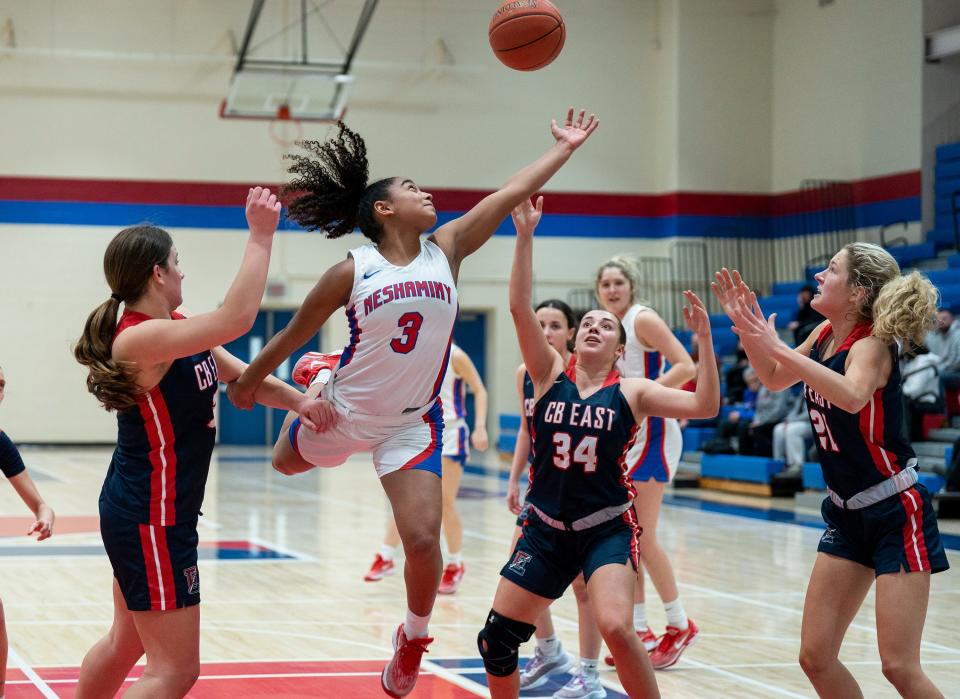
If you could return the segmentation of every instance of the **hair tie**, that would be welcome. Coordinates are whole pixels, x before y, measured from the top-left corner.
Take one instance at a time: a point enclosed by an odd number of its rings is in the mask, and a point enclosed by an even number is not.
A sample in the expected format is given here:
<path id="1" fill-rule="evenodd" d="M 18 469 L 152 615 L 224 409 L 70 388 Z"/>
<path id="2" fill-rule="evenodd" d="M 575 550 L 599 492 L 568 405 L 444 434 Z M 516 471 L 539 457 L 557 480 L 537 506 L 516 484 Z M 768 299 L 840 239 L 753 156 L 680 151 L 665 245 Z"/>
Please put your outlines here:
<path id="1" fill-rule="evenodd" d="M 116 293 L 111 293 L 111 298 L 119 302 L 123 302 L 123 300 L 122 296 Z"/>

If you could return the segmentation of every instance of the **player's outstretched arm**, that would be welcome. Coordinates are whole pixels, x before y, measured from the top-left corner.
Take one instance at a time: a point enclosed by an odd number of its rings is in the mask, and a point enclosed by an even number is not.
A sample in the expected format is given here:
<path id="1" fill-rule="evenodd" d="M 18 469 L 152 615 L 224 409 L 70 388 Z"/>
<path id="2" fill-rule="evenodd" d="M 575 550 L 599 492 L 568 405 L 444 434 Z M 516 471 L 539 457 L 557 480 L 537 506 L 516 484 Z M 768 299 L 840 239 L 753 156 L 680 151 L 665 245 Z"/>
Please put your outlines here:
<path id="1" fill-rule="evenodd" d="M 259 385 L 254 394 L 255 402 L 261 405 L 295 412 L 300 416 L 302 424 L 311 429 L 322 432 L 334 426 L 337 420 L 337 414 L 329 401 L 313 399 L 274 376 L 270 375 Z M 228 385 L 228 392 L 230 386 L 242 373 L 247 365 L 220 346 L 212 350 L 216 362 L 219 380 Z"/>
<path id="2" fill-rule="evenodd" d="M 683 293 L 689 303 L 683 309 L 684 318 L 690 330 L 697 334 L 698 340 L 699 364 L 697 374 L 696 390 L 692 392 L 664 386 L 656 382 L 645 379 L 628 379 L 623 382 L 626 394 L 636 417 L 653 416 L 694 419 L 715 417 L 719 411 L 720 395 L 719 378 L 712 340 L 709 317 L 703 304 L 696 294 L 688 290 Z"/>
<path id="3" fill-rule="evenodd" d="M 249 190 L 245 210 L 250 233 L 239 269 L 220 307 L 213 311 L 182 320 L 153 319 L 129 328 L 119 336 L 113 346 L 113 360 L 133 362 L 142 368 L 198 353 L 233 340 L 249 331 L 255 321 L 266 284 L 273 239 L 278 224 L 281 205 L 276 196 L 267 189 L 258 187 Z"/>
<path id="4" fill-rule="evenodd" d="M 744 340 L 744 348 L 749 344 L 753 351 L 761 356 L 768 356 L 781 367 L 783 374 L 797 377 L 828 401 L 850 413 L 859 412 L 870 400 L 872 395 L 887 383 L 892 365 L 889 348 L 876 337 L 866 337 L 854 343 L 847 358 L 845 374 L 841 374 L 809 358 L 809 350 L 819 333 L 814 331 L 801 347 L 807 346 L 806 354 L 793 350 L 780 339 L 773 325 L 774 315 L 766 322 L 754 310 L 756 303 L 755 294 L 751 294 L 751 305 L 742 299 L 734 312 L 735 330 Z"/>
<path id="5" fill-rule="evenodd" d="M 576 149 L 580 147 L 598 127 L 600 121 L 591 113 L 588 118 L 584 109 L 577 112 L 571 107 L 568 111 L 564 126 L 559 126 L 554 119 L 551 123 L 551 133 L 555 140 L 554 145 L 541 157 L 509 178 L 499 190 L 487 196 L 464 215 L 440 227 L 433 235 L 433 239 L 445 252 L 455 273 L 463 259 L 477 250 L 491 237 L 504 218 L 518 205 L 532 196 L 566 163 Z"/>
<path id="6" fill-rule="evenodd" d="M 523 378 L 526 371 L 525 366 L 521 365 L 517 370 L 516 381 L 517 392 L 520 400 L 520 412 L 521 420 L 511 464 L 508 480 L 506 498 L 508 509 L 514 514 L 519 514 L 521 508 L 519 493 L 519 481 L 521 473 L 527 465 L 531 447 L 530 436 L 527 425 L 523 392 Z"/>
<path id="7" fill-rule="evenodd" d="M 742 332 L 737 320 L 745 306 L 751 316 L 762 319 L 772 332 L 776 335 L 775 326 L 776 313 L 766 319 L 760 307 L 755 294 L 744 281 L 738 271 L 722 268 L 715 276 L 716 281 L 711 283 L 711 289 L 724 311 L 734 324 L 732 329 L 739 336 L 750 364 L 755 370 L 760 381 L 771 391 L 782 391 L 799 382 L 801 378 L 763 349 L 763 344 L 758 344 L 755 337 L 756 333 Z M 803 343 L 796 348 L 796 353 L 807 357 L 823 325 L 818 328 L 807 337 Z"/>
<path id="8" fill-rule="evenodd" d="M 26 535 L 38 534 L 37 541 L 42 541 L 52 536 L 55 519 L 55 514 L 52 508 L 45 502 L 41 496 L 28 472 L 25 470 L 9 479 L 12 486 L 36 518 L 29 529 Z"/>
<path id="9" fill-rule="evenodd" d="M 527 198 L 511 212 L 516 230 L 516 243 L 509 288 L 509 303 L 524 364 L 536 388 L 535 398 L 542 394 L 544 386 L 563 371 L 562 357 L 547 342 L 532 307 L 532 243 L 533 233 L 541 217 L 543 198 L 539 196 L 535 208 Z"/>
<path id="10" fill-rule="evenodd" d="M 468 355 L 462 349 L 456 348 L 451 355 L 451 367 L 457 376 L 463 378 L 469 388 L 474 395 L 474 403 L 475 419 L 470 438 L 472 446 L 479 451 L 485 451 L 488 446 L 488 438 L 486 426 L 487 420 L 488 396 L 487 391 L 474 364 Z"/>
<path id="11" fill-rule="evenodd" d="M 260 353 L 253 360 L 236 382 L 228 386 L 228 397 L 235 406 L 242 409 L 251 409 L 254 402 L 254 393 L 264 378 L 277 368 L 293 351 L 308 341 L 322 326 L 334 311 L 348 303 L 353 286 L 355 265 L 351 257 L 329 268 L 309 293 L 302 304 L 286 327 L 269 340 Z"/>

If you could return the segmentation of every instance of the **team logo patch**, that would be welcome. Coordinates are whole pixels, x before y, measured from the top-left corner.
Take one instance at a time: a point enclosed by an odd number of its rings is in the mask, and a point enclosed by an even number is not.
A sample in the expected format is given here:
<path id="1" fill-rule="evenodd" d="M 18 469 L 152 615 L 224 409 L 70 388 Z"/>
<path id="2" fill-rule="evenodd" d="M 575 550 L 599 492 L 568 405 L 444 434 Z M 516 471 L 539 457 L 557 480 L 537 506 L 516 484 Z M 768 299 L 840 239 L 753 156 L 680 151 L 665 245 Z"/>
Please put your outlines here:
<path id="1" fill-rule="evenodd" d="M 530 554 L 522 551 L 517 551 L 512 562 L 511 562 L 508 568 L 521 576 L 525 574 L 525 569 L 527 564 L 532 558 Z"/>
<path id="2" fill-rule="evenodd" d="M 186 579 L 187 590 L 187 594 L 194 595 L 199 593 L 199 576 L 197 566 L 192 566 L 183 570 L 183 574 Z"/>
<path id="3" fill-rule="evenodd" d="M 836 529 L 832 527 L 828 527 L 823 534 L 821 538 L 821 543 L 825 543 L 830 544 L 835 543 L 835 539 Z"/>

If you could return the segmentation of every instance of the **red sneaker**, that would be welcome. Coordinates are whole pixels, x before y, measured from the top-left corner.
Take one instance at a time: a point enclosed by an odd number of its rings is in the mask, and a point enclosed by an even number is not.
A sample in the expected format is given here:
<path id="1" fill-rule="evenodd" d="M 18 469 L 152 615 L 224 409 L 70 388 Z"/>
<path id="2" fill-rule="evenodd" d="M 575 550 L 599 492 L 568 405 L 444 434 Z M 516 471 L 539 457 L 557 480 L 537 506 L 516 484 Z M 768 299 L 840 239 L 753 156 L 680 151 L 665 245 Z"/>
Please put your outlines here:
<path id="1" fill-rule="evenodd" d="M 299 359 L 294 367 L 292 374 L 292 378 L 295 383 L 308 388 L 318 374 L 323 370 L 328 370 L 332 372 L 337 366 L 340 360 L 340 353 L 333 353 L 327 354 L 315 352 L 307 352 Z"/>
<path id="2" fill-rule="evenodd" d="M 646 627 L 644 630 L 636 632 L 645 649 L 648 653 L 654 650 L 657 645 L 657 638 L 650 628 L 651 627 Z M 613 656 L 609 654 L 605 656 L 604 661 L 608 666 L 614 666 L 615 662 Z"/>
<path id="3" fill-rule="evenodd" d="M 422 654 L 428 652 L 426 647 L 432 642 L 433 638 L 425 638 L 407 639 L 401 623 L 393 637 L 394 655 L 383 671 L 381 678 L 382 688 L 388 695 L 397 699 L 405 696 L 411 692 L 415 685 L 419 674 Z"/>
<path id="4" fill-rule="evenodd" d="M 692 620 L 688 620 L 688 628 L 684 630 L 671 626 L 667 626 L 665 634 L 659 639 L 657 647 L 650 655 L 651 663 L 655 669 L 665 669 L 675 664 L 679 659 L 684 650 L 695 641 L 699 630 Z"/>
<path id="5" fill-rule="evenodd" d="M 363 580 L 369 582 L 378 581 L 395 572 L 395 566 L 394 561 L 385 559 L 378 553 L 375 558 L 370 570 L 365 574 Z"/>
<path id="6" fill-rule="evenodd" d="M 465 567 L 463 563 L 458 565 L 451 563 L 446 566 L 438 589 L 438 594 L 452 594 L 456 592 L 463 577 L 465 572 Z"/>

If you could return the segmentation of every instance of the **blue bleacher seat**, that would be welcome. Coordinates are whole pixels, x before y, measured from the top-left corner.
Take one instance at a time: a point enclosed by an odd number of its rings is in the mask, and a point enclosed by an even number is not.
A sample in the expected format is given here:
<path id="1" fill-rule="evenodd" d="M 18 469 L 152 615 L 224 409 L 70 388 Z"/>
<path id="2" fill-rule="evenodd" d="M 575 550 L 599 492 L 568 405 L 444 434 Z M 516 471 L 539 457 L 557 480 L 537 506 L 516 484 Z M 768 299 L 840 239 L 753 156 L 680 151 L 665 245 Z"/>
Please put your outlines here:
<path id="1" fill-rule="evenodd" d="M 701 451 L 703 445 L 715 436 L 716 429 L 712 427 L 704 427 L 688 426 L 682 430 L 683 438 L 683 451 Z"/>
<path id="2" fill-rule="evenodd" d="M 790 294 L 794 296 L 800 292 L 801 288 L 810 282 L 803 280 L 796 280 L 794 281 L 784 281 L 776 282 L 772 285 L 771 292 L 772 295 L 783 295 Z"/>
<path id="3" fill-rule="evenodd" d="M 521 422 L 521 416 L 517 414 L 500 414 L 498 423 L 499 425 L 499 433 L 496 447 L 498 451 L 510 453 L 514 451 Z"/>
<path id="4" fill-rule="evenodd" d="M 941 476 L 936 474 L 923 472 L 919 474 L 919 483 L 925 487 L 931 494 L 937 493 L 945 485 L 945 479 Z"/>
<path id="5" fill-rule="evenodd" d="M 821 465 L 817 462 L 805 462 L 802 468 L 802 482 L 804 489 L 826 491 L 826 485 L 823 476 Z"/>
<path id="6" fill-rule="evenodd" d="M 925 273 L 932 283 L 938 287 L 953 284 L 960 284 L 960 268 L 949 268 L 942 270 L 931 270 Z"/>
<path id="7" fill-rule="evenodd" d="M 704 454 L 701 461 L 701 475 L 704 477 L 760 483 L 769 483 L 773 475 L 783 470 L 785 466 L 783 461 L 764 457 L 718 454 Z"/>

